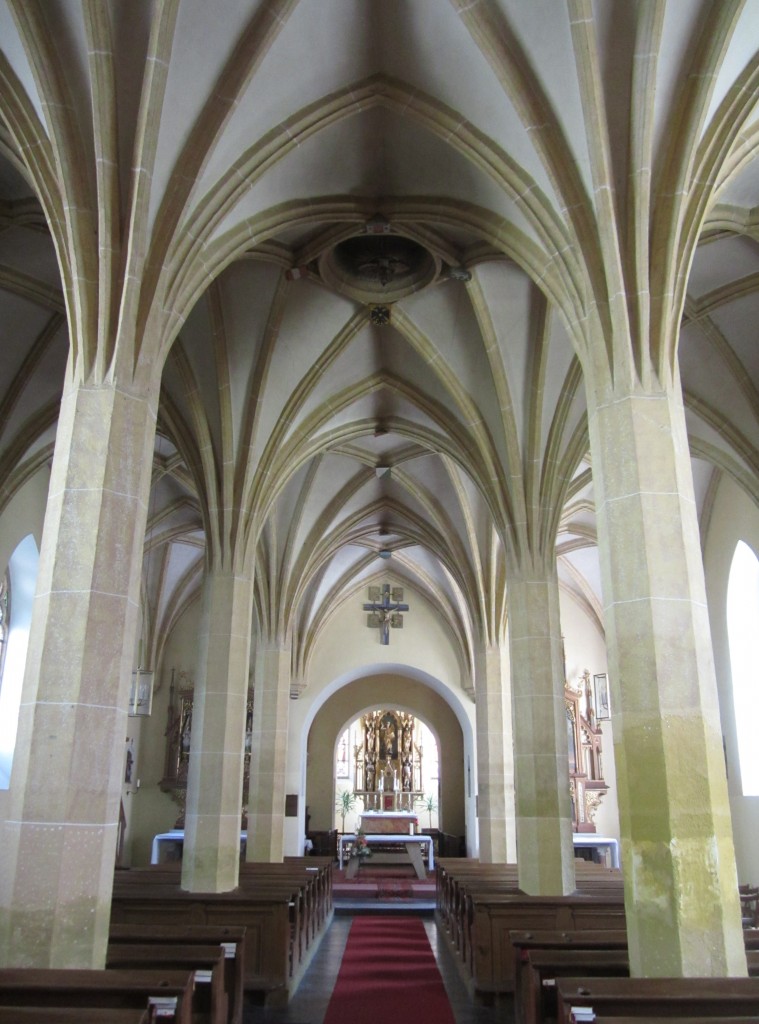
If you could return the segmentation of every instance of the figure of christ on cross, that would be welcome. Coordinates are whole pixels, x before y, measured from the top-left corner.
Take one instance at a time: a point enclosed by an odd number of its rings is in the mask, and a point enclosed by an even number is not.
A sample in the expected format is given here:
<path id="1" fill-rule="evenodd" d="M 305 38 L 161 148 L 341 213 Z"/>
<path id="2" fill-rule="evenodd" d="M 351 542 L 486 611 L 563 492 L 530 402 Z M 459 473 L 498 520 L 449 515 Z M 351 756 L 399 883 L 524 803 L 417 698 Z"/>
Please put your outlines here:
<path id="1" fill-rule="evenodd" d="M 408 604 L 391 601 L 391 589 L 389 584 L 384 584 L 382 588 L 382 600 L 364 604 L 363 609 L 377 616 L 378 623 L 380 630 L 380 644 L 389 646 L 389 630 L 392 623 L 392 618 L 399 613 L 410 610 Z"/>

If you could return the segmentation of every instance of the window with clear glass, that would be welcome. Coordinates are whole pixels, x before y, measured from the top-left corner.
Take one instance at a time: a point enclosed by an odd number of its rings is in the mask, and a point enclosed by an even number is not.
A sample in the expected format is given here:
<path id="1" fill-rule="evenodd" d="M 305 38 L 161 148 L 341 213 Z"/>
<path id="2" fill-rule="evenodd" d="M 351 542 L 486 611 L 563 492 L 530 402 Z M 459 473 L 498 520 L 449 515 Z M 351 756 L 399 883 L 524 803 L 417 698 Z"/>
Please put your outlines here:
<path id="1" fill-rule="evenodd" d="M 727 622 L 738 752 L 743 796 L 759 796 L 759 746 L 756 741 L 759 716 L 759 561 L 751 548 L 742 541 L 737 544 L 730 571 L 727 595 Z"/>
<path id="2" fill-rule="evenodd" d="M 33 535 L 28 535 L 16 548 L 11 556 L 4 580 L 2 607 L 2 674 L 0 678 L 0 789 L 9 789 L 18 724 L 18 720 L 32 611 L 32 607 L 38 569 L 38 551 Z"/>

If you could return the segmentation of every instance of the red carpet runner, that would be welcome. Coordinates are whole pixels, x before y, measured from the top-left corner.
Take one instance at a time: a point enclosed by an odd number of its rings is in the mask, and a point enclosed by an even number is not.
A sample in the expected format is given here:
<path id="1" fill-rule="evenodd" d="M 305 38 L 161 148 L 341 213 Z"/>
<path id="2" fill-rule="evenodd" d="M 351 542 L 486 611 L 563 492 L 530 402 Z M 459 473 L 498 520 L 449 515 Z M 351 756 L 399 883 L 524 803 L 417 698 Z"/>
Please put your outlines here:
<path id="1" fill-rule="evenodd" d="M 421 919 L 404 916 L 360 916 L 353 921 L 336 983 L 323 1024 L 455 1024 L 455 1019 Z"/>

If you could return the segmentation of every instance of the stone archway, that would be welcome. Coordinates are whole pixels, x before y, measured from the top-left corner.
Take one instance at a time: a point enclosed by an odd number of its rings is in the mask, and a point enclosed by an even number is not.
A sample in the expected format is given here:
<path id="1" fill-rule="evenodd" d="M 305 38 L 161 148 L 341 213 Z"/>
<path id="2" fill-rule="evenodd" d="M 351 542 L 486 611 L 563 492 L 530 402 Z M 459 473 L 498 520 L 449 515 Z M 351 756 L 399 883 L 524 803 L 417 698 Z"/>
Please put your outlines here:
<path id="1" fill-rule="evenodd" d="M 413 679 L 392 675 L 376 675 L 362 678 L 344 686 L 325 702 L 316 714 L 308 734 L 307 747 L 306 803 L 310 813 L 310 829 L 327 830 L 333 828 L 334 812 L 334 753 L 336 741 L 348 723 L 368 708 L 380 705 L 397 707 L 408 711 L 424 721 L 437 736 L 440 756 L 440 795 L 439 818 L 441 830 L 455 836 L 465 836 L 465 793 L 464 740 L 461 726 L 454 712 L 444 699 L 429 687 Z"/>

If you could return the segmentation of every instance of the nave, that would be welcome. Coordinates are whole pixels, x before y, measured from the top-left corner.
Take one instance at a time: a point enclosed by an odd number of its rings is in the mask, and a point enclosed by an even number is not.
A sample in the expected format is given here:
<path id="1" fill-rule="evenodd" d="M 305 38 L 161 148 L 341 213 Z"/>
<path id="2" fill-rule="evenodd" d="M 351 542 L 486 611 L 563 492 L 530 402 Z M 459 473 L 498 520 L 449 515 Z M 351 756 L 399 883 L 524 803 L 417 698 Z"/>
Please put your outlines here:
<path id="1" fill-rule="evenodd" d="M 358 911 L 346 912 L 337 911 L 317 951 L 296 992 L 285 1008 L 277 1009 L 247 1004 L 245 1009 L 244 1024 L 322 1024 L 334 987 L 345 949 L 350 929 Z M 497 1008 L 475 1005 L 470 998 L 462 981 L 454 960 L 439 933 L 431 910 L 400 910 L 397 905 L 387 907 L 386 912 L 421 919 L 443 980 L 457 1024 L 509 1024 L 514 1019 L 512 1005 L 502 1002 Z M 381 912 L 377 906 L 371 913 Z"/>

